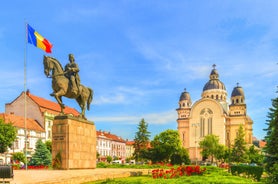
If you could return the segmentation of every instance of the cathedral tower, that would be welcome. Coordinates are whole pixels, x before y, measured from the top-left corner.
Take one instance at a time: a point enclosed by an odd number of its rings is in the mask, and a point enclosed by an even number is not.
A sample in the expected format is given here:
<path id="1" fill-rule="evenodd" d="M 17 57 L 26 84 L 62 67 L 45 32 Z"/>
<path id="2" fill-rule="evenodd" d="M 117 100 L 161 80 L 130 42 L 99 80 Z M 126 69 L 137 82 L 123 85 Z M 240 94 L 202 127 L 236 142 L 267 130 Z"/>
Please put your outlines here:
<path id="1" fill-rule="evenodd" d="M 178 129 L 180 137 L 181 142 L 184 147 L 188 147 L 188 143 L 189 142 L 185 141 L 189 139 L 189 117 L 191 109 L 191 105 L 192 105 L 190 94 L 184 88 L 184 92 L 181 93 L 179 101 L 179 107 L 180 108 L 176 109 L 178 114 Z"/>
<path id="2" fill-rule="evenodd" d="M 245 97 L 244 92 L 242 87 L 237 83 L 237 85 L 233 90 L 231 94 L 231 103 L 229 106 L 229 120 L 227 124 L 227 143 L 225 144 L 232 145 L 233 145 L 240 125 L 242 125 L 244 130 L 245 136 L 245 142 L 248 144 L 252 144 L 252 126 L 253 122 L 249 116 L 247 114 L 247 109 L 245 101 Z"/>

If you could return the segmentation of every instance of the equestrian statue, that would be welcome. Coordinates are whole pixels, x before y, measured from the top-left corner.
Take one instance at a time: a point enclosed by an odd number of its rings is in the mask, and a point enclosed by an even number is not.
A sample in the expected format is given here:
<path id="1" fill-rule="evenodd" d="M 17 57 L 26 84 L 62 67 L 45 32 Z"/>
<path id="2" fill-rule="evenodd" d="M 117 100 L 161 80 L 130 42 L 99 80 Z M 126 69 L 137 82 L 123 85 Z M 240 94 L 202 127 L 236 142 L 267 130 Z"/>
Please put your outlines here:
<path id="1" fill-rule="evenodd" d="M 64 114 L 64 110 L 65 106 L 62 101 L 62 96 L 69 98 L 75 99 L 78 103 L 82 111 L 81 114 L 81 118 L 86 119 L 85 114 L 86 106 L 88 111 L 90 108 L 90 104 L 93 99 L 93 90 L 90 88 L 80 84 L 80 78 L 78 72 L 79 72 L 79 68 L 74 58 L 74 54 L 69 54 L 69 63 L 65 67 L 64 71 L 62 66 L 58 60 L 52 57 L 48 56 L 44 56 L 43 62 L 44 66 L 44 72 L 47 77 L 52 78 L 52 86 L 53 92 L 49 95 L 54 96 L 61 108 L 61 113 Z"/>

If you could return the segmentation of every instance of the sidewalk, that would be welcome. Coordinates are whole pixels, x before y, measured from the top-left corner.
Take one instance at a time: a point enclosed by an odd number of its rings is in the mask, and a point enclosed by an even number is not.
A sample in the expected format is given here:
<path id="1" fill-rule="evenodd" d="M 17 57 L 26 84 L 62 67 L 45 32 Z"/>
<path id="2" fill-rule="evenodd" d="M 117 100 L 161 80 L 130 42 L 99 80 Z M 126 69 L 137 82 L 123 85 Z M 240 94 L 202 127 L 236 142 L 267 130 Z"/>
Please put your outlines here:
<path id="1" fill-rule="evenodd" d="M 91 181 L 104 180 L 109 178 L 111 179 L 116 178 L 120 178 L 132 176 L 140 174 L 147 175 L 152 170 L 146 169 L 131 169 L 111 168 L 99 168 L 95 169 L 91 169 L 73 170 L 14 170 L 14 176 L 13 180 L 11 180 L 10 184 L 77 184 Z"/>

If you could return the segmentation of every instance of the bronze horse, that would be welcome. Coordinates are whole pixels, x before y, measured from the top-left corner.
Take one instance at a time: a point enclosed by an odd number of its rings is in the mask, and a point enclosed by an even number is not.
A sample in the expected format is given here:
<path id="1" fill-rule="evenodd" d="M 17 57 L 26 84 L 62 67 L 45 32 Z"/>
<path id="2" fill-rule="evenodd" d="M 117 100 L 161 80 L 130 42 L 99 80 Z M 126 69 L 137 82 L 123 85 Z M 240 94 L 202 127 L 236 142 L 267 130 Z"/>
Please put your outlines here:
<path id="1" fill-rule="evenodd" d="M 63 110 L 65 106 L 62 101 L 62 96 L 64 96 L 70 98 L 76 99 L 82 111 L 81 113 L 81 117 L 85 119 L 85 114 L 86 104 L 87 106 L 87 110 L 91 109 L 90 108 L 90 103 L 92 102 L 93 96 L 93 91 L 92 89 L 81 84 L 79 88 L 79 92 L 76 94 L 72 93 L 71 89 L 70 80 L 64 75 L 64 71 L 62 66 L 58 60 L 52 57 L 46 56 L 45 55 L 43 60 L 44 68 L 44 72 L 46 76 L 52 78 L 52 88 L 54 92 L 51 94 L 54 96 L 61 108 L 61 113 L 64 114 Z M 52 74 L 50 75 L 51 70 Z"/>

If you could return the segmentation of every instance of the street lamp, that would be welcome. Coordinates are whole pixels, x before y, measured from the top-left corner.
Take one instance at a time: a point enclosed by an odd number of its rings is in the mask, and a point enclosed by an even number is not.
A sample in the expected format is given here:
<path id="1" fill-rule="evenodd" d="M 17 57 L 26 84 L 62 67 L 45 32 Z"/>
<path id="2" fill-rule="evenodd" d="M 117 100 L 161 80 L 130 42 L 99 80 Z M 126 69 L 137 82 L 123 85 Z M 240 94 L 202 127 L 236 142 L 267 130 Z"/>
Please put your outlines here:
<path id="1" fill-rule="evenodd" d="M 194 123 L 193 122 L 192 127 L 195 127 L 195 159 L 196 163 L 195 163 L 197 166 L 197 159 L 198 161 L 197 154 L 197 127 L 199 127 L 199 123 Z"/>

